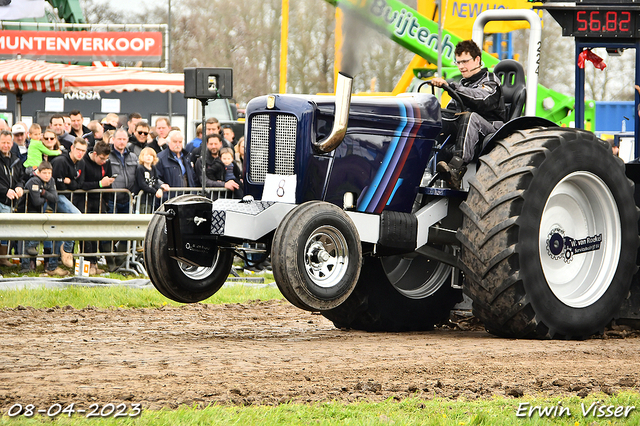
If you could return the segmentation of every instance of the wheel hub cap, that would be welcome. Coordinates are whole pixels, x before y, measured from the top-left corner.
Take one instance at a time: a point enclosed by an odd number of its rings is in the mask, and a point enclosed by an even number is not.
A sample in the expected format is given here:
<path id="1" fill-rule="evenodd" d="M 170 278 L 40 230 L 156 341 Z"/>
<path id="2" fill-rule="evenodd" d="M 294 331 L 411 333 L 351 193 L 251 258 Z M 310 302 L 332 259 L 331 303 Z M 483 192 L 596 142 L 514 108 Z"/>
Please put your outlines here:
<path id="1" fill-rule="evenodd" d="M 305 244 L 304 255 L 304 262 L 305 270 L 309 278 L 317 285 L 324 288 L 329 288 L 338 284 L 344 276 L 347 270 L 348 260 L 348 249 L 346 240 L 339 230 L 331 226 L 322 226 L 313 231 Z"/>
<path id="2" fill-rule="evenodd" d="M 614 197 L 604 181 L 590 172 L 583 171 L 570 174 L 560 181 L 552 191 L 543 210 L 539 233 L 539 251 L 541 264 L 545 278 L 554 295 L 566 305 L 576 308 L 586 307 L 596 302 L 607 290 L 615 274 L 620 253 L 621 237 L 621 227 L 618 209 Z"/>

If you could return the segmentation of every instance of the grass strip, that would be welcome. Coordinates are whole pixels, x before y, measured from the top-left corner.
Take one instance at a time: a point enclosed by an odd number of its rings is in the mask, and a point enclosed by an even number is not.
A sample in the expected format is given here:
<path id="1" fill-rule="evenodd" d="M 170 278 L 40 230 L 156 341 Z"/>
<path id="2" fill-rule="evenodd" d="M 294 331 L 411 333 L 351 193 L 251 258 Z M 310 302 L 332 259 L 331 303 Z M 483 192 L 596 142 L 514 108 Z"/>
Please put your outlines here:
<path id="1" fill-rule="evenodd" d="M 350 403 L 282 404 L 275 406 L 236 406 L 180 407 L 175 410 L 143 411 L 138 418 L 86 418 L 82 415 L 60 415 L 52 422 L 47 416 L 37 415 L 29 419 L 19 416 L 10 418 L 4 413 L 0 420 L 0 425 L 30 425 L 43 423 L 61 425 L 179 425 L 346 425 L 419 425 L 470 426 L 483 425 L 498 426 L 525 425 L 582 426 L 639 424 L 640 393 L 634 392 L 623 392 L 616 395 L 591 395 L 587 398 L 571 397 L 556 398 L 528 396 L 515 399 L 502 397 L 476 401 L 438 399 L 426 400 L 411 398 L 397 401 L 392 398 L 380 403 L 364 402 Z M 566 409 L 561 416 L 532 414 L 521 417 L 517 415 L 523 404 L 529 407 L 539 407 L 553 411 L 555 407 L 562 407 Z M 627 417 L 607 416 L 607 409 L 603 408 L 604 415 L 599 418 L 599 409 L 587 411 L 595 402 L 596 406 L 609 407 L 638 407 L 628 411 Z"/>
<path id="2" fill-rule="evenodd" d="M 167 299 L 154 288 L 134 288 L 122 286 L 96 287 L 71 286 L 58 289 L 40 288 L 34 289 L 0 290 L 0 308 L 14 308 L 18 306 L 30 306 L 36 308 L 44 308 L 69 305 L 75 308 L 79 309 L 89 306 L 100 308 L 121 307 L 128 308 L 147 308 L 160 307 L 166 305 L 178 306 L 183 305 Z M 283 297 L 277 288 L 273 286 L 264 287 L 237 285 L 229 285 L 224 287 L 211 297 L 202 302 L 213 304 L 242 303 L 252 300 L 259 300 L 282 299 Z"/>

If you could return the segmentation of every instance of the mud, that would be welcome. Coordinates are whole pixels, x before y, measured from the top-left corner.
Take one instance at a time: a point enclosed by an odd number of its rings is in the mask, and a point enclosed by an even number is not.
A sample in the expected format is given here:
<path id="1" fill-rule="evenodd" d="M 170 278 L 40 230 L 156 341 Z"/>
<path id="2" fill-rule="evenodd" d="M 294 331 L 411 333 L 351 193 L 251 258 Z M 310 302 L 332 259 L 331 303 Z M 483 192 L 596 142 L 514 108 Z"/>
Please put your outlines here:
<path id="1" fill-rule="evenodd" d="M 153 309 L 75 309 L 71 307 L 36 309 L 25 307 L 0 310 L 0 409 L 3 414 L 16 403 L 46 407 L 56 403 L 81 405 L 115 403 L 141 403 L 145 409 L 174 408 L 182 404 L 277 404 L 290 401 L 305 403 L 336 400 L 342 401 L 400 399 L 412 396 L 476 399 L 495 395 L 512 397 L 533 394 L 585 396 L 596 392 L 613 393 L 637 388 L 640 383 L 640 333 L 619 326 L 604 335 L 584 341 L 538 341 L 502 339 L 490 335 L 471 319 L 448 324 L 429 332 L 409 333 L 370 333 L 337 329 L 320 315 L 302 311 L 282 300 L 228 305 L 194 305 Z"/>

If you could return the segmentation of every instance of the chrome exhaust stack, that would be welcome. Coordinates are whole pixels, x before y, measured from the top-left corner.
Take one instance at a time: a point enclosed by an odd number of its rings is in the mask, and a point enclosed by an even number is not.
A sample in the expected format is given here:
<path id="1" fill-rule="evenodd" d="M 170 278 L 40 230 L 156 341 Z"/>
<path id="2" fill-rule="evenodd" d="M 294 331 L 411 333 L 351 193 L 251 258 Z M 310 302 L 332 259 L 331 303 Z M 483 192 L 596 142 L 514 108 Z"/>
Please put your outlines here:
<path id="1" fill-rule="evenodd" d="M 325 153 L 331 152 L 339 146 L 343 139 L 347 129 L 353 81 L 353 77 L 339 71 L 337 81 L 335 97 L 335 115 L 333 127 L 329 136 L 321 141 L 314 141 L 313 144 L 320 152 Z"/>

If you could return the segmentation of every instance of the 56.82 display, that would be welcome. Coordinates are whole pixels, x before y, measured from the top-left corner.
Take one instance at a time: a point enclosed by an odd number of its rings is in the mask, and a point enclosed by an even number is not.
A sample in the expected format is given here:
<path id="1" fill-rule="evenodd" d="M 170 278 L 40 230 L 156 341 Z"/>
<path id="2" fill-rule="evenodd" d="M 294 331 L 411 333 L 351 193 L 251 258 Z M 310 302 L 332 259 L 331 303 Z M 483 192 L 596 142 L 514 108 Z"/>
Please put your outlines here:
<path id="1" fill-rule="evenodd" d="M 636 13 L 623 10 L 576 10 L 574 13 L 573 35 L 577 37 L 634 37 L 635 33 Z"/>

